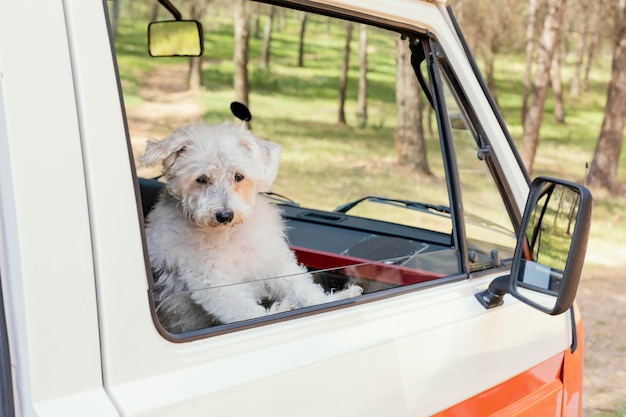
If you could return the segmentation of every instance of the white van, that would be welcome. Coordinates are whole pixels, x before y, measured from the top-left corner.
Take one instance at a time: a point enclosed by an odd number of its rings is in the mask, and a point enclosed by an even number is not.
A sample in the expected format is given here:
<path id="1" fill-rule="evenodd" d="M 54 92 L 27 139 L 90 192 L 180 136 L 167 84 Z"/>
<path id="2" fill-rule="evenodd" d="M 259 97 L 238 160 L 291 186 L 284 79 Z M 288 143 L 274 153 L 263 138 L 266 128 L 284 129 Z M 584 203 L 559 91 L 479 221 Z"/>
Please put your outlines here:
<path id="1" fill-rule="evenodd" d="M 0 1 L 0 416 L 361 416 L 581 416 L 583 331 L 574 301 L 587 244 L 591 207 L 590 191 L 580 185 L 545 177 L 531 181 L 450 9 L 440 0 L 282 0 L 245 4 L 230 2 L 60 0 Z M 237 322 L 211 324 L 181 331 L 162 322 L 152 292 L 154 280 L 143 228 L 163 183 L 155 174 L 135 165 L 147 137 L 164 138 L 175 128 L 200 120 L 215 123 L 234 120 L 229 103 L 242 100 L 233 94 L 234 50 L 242 46 L 233 39 L 247 39 L 248 107 L 234 106 L 236 113 L 249 108 L 252 132 L 282 146 L 281 170 L 269 197 L 282 210 L 289 244 L 300 262 L 328 292 L 356 283 L 364 289 L 362 296 Z M 201 54 L 202 90 L 194 96 L 180 90 L 176 73 L 187 77 L 188 56 Z M 368 82 L 367 117 L 356 121 L 359 70 Z M 191 49 L 158 43 L 182 27 L 191 28 Z M 346 43 L 351 46 L 344 101 L 339 101 Z M 236 7 L 247 10 L 248 34 L 235 29 Z M 361 60 L 357 62 L 357 32 L 367 40 Z M 417 170 L 415 158 L 427 156 L 428 170 Z M 191 115 L 181 110 L 192 101 L 202 110 Z M 262 46 L 270 44 L 268 67 L 262 61 Z M 345 111 L 346 124 L 336 122 L 339 103 Z"/>

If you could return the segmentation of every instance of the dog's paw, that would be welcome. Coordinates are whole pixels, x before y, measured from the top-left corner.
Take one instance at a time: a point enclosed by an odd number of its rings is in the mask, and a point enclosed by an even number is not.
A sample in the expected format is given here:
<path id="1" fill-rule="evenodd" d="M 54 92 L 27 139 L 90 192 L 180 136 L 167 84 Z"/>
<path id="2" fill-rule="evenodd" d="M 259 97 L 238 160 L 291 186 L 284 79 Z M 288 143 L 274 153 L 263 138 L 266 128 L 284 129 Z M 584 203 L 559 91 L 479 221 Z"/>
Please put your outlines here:
<path id="1" fill-rule="evenodd" d="M 357 285 L 351 285 L 344 291 L 349 294 L 350 294 L 349 297 L 354 297 L 359 296 L 363 294 L 363 288 Z"/>
<path id="2" fill-rule="evenodd" d="M 271 307 L 267 310 L 269 315 L 270 314 L 274 314 L 282 312 L 294 310 L 296 308 L 288 301 L 278 301 L 273 303 Z"/>
<path id="3" fill-rule="evenodd" d="M 363 288 L 357 285 L 350 285 L 350 286 L 343 290 L 333 293 L 335 299 L 337 300 L 350 298 L 355 297 L 362 295 L 363 291 Z"/>

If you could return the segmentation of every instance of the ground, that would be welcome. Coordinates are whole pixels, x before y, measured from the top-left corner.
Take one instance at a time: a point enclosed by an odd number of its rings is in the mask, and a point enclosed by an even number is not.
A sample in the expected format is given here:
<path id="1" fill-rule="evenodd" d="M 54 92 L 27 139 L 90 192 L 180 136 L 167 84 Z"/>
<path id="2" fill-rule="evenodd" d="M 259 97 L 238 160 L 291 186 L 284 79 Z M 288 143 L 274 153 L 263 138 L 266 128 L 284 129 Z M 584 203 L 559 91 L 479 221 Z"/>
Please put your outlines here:
<path id="1" fill-rule="evenodd" d="M 585 269 L 578 293 L 577 301 L 584 321 L 585 341 L 585 362 L 583 396 L 583 417 L 626 417 L 626 329 L 624 325 L 626 320 L 626 268 L 625 237 L 618 236 L 614 242 L 607 242 L 594 238 L 592 231 Z M 175 121 L 179 125 L 183 125 L 201 116 L 201 109 L 193 95 L 185 92 L 186 65 L 170 67 L 161 67 L 147 79 L 141 93 L 146 103 L 128 110 L 128 114 L 132 145 L 136 155 L 141 154 L 149 131 L 153 131 L 154 127 L 163 127 L 163 138 L 167 135 L 167 121 Z M 160 172 L 154 168 L 138 168 L 140 176 L 155 176 Z"/>
<path id="2" fill-rule="evenodd" d="M 587 267 L 579 288 L 577 299 L 583 318 L 585 337 L 585 362 L 583 399 L 584 417 L 601 416 L 626 416 L 626 335 L 624 324 L 626 320 L 626 266 L 622 257 L 622 265 L 598 265 L 592 263 Z M 588 256 L 588 262 L 592 258 Z"/>

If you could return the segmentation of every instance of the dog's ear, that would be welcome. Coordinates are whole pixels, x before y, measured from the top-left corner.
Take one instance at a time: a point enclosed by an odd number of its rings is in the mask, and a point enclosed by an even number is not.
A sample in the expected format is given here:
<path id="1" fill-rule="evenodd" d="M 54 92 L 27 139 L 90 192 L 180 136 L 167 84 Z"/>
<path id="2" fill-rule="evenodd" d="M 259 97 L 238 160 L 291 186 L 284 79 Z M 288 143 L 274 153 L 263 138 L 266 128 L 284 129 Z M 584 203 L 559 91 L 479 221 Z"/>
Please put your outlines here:
<path id="1" fill-rule="evenodd" d="M 261 151 L 260 154 L 260 158 L 258 167 L 259 177 L 258 188 L 260 192 L 265 192 L 270 191 L 272 185 L 278 173 L 281 149 L 278 144 L 261 139 L 255 138 L 258 145 Z"/>
<path id="2" fill-rule="evenodd" d="M 164 168 L 172 165 L 174 160 L 180 153 L 184 151 L 186 146 L 192 143 L 185 129 L 180 129 L 175 131 L 168 137 L 160 141 L 150 138 L 147 143 L 144 155 L 139 158 L 139 161 L 142 166 L 152 166 L 161 161 L 163 161 Z"/>
<path id="3" fill-rule="evenodd" d="M 252 169 L 254 170 L 257 183 L 258 192 L 263 192 L 270 191 L 272 185 L 278 173 L 281 149 L 278 144 L 259 138 L 253 135 L 250 131 L 245 128 L 245 123 L 240 126 L 240 145 L 244 147 L 250 154 L 252 158 Z"/>

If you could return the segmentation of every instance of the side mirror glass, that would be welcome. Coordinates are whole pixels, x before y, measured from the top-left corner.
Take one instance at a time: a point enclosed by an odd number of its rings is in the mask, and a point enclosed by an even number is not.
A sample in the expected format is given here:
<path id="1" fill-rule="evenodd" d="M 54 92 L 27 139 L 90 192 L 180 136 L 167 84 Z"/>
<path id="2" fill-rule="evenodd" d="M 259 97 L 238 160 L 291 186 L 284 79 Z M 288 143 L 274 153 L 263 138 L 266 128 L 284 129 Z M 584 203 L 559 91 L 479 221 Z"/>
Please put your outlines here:
<path id="1" fill-rule="evenodd" d="M 584 261 L 589 233 L 591 216 L 592 196 L 588 189 L 581 185 L 561 180 L 543 177 L 538 177 L 532 183 L 521 226 L 521 231 L 514 255 L 508 291 L 516 298 L 540 310 L 553 315 L 561 314 L 570 308 L 574 301 Z"/>
<path id="2" fill-rule="evenodd" d="M 154 57 L 161 57 L 184 56 L 192 57 L 201 56 L 203 52 L 203 32 L 201 22 L 194 20 L 174 20 L 170 21 L 151 22 L 148 27 L 148 46 L 149 54 Z"/>

